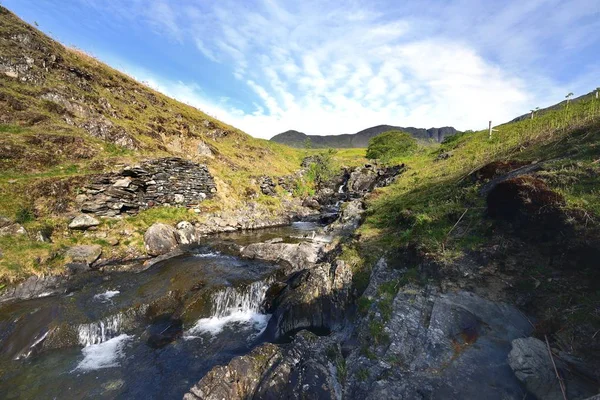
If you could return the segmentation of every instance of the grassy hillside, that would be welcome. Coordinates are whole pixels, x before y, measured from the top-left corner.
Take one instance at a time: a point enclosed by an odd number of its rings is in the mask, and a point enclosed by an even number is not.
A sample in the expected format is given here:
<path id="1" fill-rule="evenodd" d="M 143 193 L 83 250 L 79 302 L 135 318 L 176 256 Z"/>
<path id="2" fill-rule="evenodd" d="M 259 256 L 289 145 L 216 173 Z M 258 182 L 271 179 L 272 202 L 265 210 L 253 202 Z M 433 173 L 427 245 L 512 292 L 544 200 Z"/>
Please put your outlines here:
<path id="1" fill-rule="evenodd" d="M 535 317 L 536 336 L 543 338 L 547 334 L 558 348 L 598 358 L 600 347 L 595 335 L 600 329 L 600 150 L 600 101 L 591 93 L 576 103 L 554 108 L 536 117 L 499 126 L 490 140 L 487 130 L 459 135 L 446 140 L 438 149 L 422 148 L 414 155 L 392 159 L 390 163 L 405 162 L 409 168 L 392 186 L 378 190 L 370 197 L 366 223 L 359 229 L 360 239 L 357 246 L 345 248 L 344 257 L 355 265 L 357 287 L 365 284 L 376 255 L 386 254 L 395 267 L 406 270 L 403 280 L 393 285 L 420 284 L 444 280 L 446 286 L 481 291 L 485 296 L 515 303 Z M 482 192 L 492 180 L 521 166 L 530 166 L 532 171 L 497 187 L 493 193 Z M 499 204 L 505 206 L 504 214 L 492 211 Z M 380 301 L 383 310 L 389 300 L 383 297 Z M 515 203 L 514 215 L 509 207 Z"/>
<path id="2" fill-rule="evenodd" d="M 205 213 L 235 210 L 251 201 L 266 212 L 277 213 L 285 196 L 272 197 L 261 195 L 256 178 L 263 175 L 280 176 L 291 174 L 298 170 L 305 152 L 265 140 L 256 139 L 189 106 L 163 95 L 77 50 L 67 48 L 21 20 L 5 8 L 0 7 L 0 216 L 24 225 L 29 235 L 25 237 L 0 237 L 0 282 L 21 279 L 31 274 L 43 274 L 60 270 L 64 264 L 63 253 L 69 245 L 87 243 L 102 244 L 107 257 L 129 257 L 143 247 L 142 233 L 153 222 L 201 219 Z M 157 208 L 120 220 L 103 220 L 98 232 L 93 235 L 68 231 L 66 225 L 79 206 L 74 201 L 82 185 L 96 174 L 117 170 L 145 159 L 176 156 L 206 164 L 215 178 L 218 190 L 214 198 L 202 203 L 200 216 L 184 208 Z M 35 233 L 40 231 L 53 232 L 52 243 L 36 242 Z M 108 244 L 114 232 L 125 232 L 126 239 L 114 247 Z"/>

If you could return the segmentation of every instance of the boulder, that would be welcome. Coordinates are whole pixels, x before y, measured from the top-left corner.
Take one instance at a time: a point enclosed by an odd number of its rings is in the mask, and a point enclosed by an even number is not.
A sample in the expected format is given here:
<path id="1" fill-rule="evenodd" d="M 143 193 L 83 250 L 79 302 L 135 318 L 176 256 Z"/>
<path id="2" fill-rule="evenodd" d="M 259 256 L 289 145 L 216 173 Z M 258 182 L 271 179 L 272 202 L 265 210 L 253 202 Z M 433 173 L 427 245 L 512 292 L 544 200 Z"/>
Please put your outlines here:
<path id="1" fill-rule="evenodd" d="M 342 399 L 341 381 L 345 378 L 341 376 L 343 362 L 340 347 L 333 339 L 320 337 L 306 331 L 301 331 L 291 344 L 283 345 L 265 344 L 256 348 L 246 355 L 235 358 L 226 365 L 215 367 L 184 395 L 184 400 L 223 400 L 221 399 L 238 400 L 254 398 L 265 399 Z"/>
<path id="2" fill-rule="evenodd" d="M 322 245 L 309 243 L 298 243 L 294 244 L 288 243 L 254 243 L 244 247 L 241 251 L 241 256 L 246 258 L 255 259 L 259 259 L 269 261 L 284 261 L 288 263 L 290 267 L 287 272 L 290 273 L 314 266 L 318 259 Z"/>
<path id="3" fill-rule="evenodd" d="M 311 269 L 305 269 L 291 275 L 284 286 L 280 283 L 272 285 L 265 297 L 265 306 L 272 315 L 266 331 L 277 339 L 284 338 L 302 329 L 307 329 L 324 333 L 341 328 L 345 317 L 345 310 L 349 301 L 353 274 L 350 266 L 343 261 L 337 260 L 334 265 L 326 263 L 316 265 Z"/>
<path id="4" fill-rule="evenodd" d="M 82 264 L 89 266 L 95 262 L 99 258 L 102 253 L 102 249 L 100 245 L 79 245 L 69 249 L 66 254 L 67 262 L 71 263 Z"/>
<path id="5" fill-rule="evenodd" d="M 69 225 L 68 224 L 69 229 L 78 230 L 86 230 L 90 228 L 98 226 L 101 222 L 91 216 L 86 214 L 82 214 L 74 218 Z"/>
<path id="6" fill-rule="evenodd" d="M 165 254 L 174 249 L 178 244 L 178 233 L 176 229 L 169 225 L 161 223 L 155 223 L 147 230 L 144 236 L 145 247 L 148 254 L 152 256 L 157 256 Z"/>
<path id="7" fill-rule="evenodd" d="M 178 223 L 176 227 L 177 229 L 177 239 L 179 244 L 191 244 L 197 242 L 198 239 L 196 234 L 196 230 L 194 226 L 190 223 L 186 221 L 183 221 Z"/>

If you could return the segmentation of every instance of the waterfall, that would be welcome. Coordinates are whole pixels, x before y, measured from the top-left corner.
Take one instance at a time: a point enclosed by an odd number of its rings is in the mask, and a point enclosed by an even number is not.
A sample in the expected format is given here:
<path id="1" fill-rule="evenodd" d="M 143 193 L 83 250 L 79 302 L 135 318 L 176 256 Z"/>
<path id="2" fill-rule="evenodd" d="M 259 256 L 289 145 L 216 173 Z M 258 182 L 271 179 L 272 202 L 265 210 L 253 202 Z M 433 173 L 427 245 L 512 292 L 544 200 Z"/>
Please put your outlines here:
<path id="1" fill-rule="evenodd" d="M 213 294 L 212 301 L 211 316 L 207 318 L 203 318 L 197 321 L 195 325 L 187 331 L 184 337 L 188 339 L 192 339 L 197 338 L 196 334 L 205 333 L 216 335 L 222 331 L 226 325 L 233 323 L 241 324 L 247 328 L 249 327 L 254 330 L 254 335 L 249 335 L 250 339 L 263 332 L 268 322 L 270 315 L 261 314 L 260 309 L 266 293 L 273 279 L 268 279 L 265 281 L 257 281 L 245 287 L 227 287 Z"/>
<path id="2" fill-rule="evenodd" d="M 262 281 L 257 281 L 244 288 L 240 288 L 228 287 L 214 294 L 212 300 L 212 317 L 225 317 L 238 312 L 245 313 L 258 313 L 266 292 L 269 286 L 268 282 Z"/>
<path id="3" fill-rule="evenodd" d="M 78 333 L 79 343 L 85 346 L 102 343 L 120 334 L 123 324 L 123 315 L 120 313 L 113 316 L 108 317 L 102 320 L 86 324 L 82 324 L 78 326 Z"/>
<path id="4" fill-rule="evenodd" d="M 107 317 L 100 320 L 85 324 L 81 324 L 77 326 L 77 331 L 79 343 L 84 346 L 88 346 L 105 342 L 124 333 L 127 328 L 133 326 L 132 322 L 140 316 L 144 314 L 149 305 L 143 305 L 143 306 L 115 314 Z"/>
<path id="5" fill-rule="evenodd" d="M 341 185 L 340 185 L 338 189 L 338 194 L 342 194 L 344 193 L 344 189 L 345 183 Z"/>

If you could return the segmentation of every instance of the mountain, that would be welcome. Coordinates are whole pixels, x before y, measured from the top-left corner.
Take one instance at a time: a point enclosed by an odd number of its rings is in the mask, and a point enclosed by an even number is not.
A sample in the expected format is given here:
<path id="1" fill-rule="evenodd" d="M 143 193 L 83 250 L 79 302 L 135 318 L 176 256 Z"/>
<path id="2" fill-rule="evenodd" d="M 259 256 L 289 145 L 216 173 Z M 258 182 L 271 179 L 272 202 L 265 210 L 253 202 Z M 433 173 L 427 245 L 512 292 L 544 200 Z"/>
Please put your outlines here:
<path id="1" fill-rule="evenodd" d="M 433 140 L 436 142 L 442 142 L 445 137 L 453 135 L 457 133 L 456 129 L 452 127 L 432 128 L 428 129 L 409 127 L 402 127 L 387 125 L 378 125 L 358 132 L 353 134 L 331 135 L 308 135 L 299 131 L 291 130 L 276 135 L 269 140 L 294 147 L 301 148 L 305 146 L 307 139 L 310 139 L 312 148 L 366 148 L 370 139 L 384 132 L 392 130 L 398 130 L 409 133 L 418 140 L 426 141 Z"/>

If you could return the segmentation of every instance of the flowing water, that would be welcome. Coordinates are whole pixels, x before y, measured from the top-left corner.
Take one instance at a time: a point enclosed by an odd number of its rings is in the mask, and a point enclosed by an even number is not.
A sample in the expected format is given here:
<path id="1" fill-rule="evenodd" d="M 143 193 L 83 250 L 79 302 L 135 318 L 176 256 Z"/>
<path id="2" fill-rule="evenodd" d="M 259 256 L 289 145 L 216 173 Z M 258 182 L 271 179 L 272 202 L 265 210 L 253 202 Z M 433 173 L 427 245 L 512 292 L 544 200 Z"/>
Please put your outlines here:
<path id="1" fill-rule="evenodd" d="M 277 264 L 243 259 L 217 251 L 225 243 L 243 245 L 275 238 L 293 242 L 317 237 L 318 226 L 311 223 L 297 223 L 289 227 L 219 236 L 204 246 L 191 249 L 187 254 L 158 264 L 143 272 L 89 273 L 72 287 L 70 294 L 10 303 L 0 304 L 0 397 L 8 399 L 30 399 L 34 398 L 67 399 L 97 398 L 102 399 L 178 399 L 212 367 L 229 361 L 234 356 L 246 353 L 255 346 L 270 339 L 264 332 L 270 317 L 262 312 L 261 305 L 270 283 L 274 281 L 279 269 Z"/>

